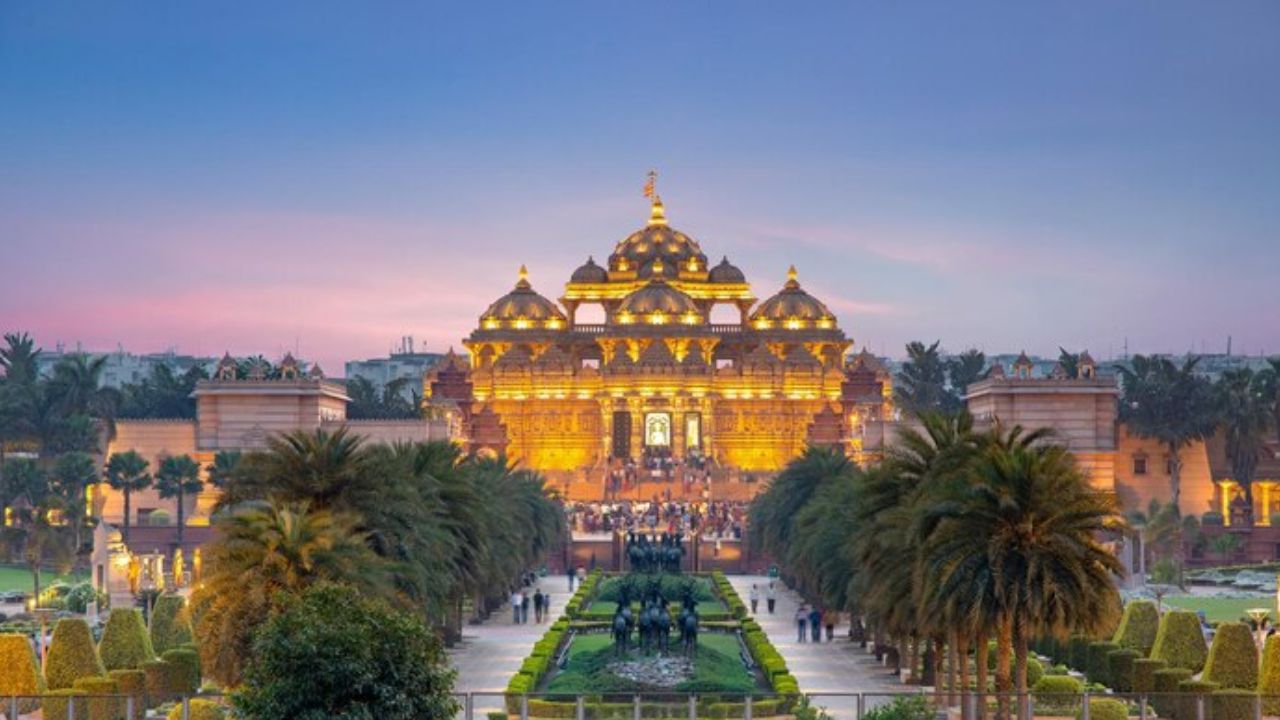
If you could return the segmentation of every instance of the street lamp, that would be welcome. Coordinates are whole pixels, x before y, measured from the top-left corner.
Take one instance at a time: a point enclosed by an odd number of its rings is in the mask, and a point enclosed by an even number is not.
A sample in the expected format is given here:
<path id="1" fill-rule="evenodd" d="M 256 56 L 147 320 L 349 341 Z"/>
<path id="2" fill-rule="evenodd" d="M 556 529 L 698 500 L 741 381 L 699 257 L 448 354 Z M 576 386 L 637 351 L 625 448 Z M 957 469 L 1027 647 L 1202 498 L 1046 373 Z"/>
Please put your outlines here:
<path id="1" fill-rule="evenodd" d="M 1254 623 L 1256 637 L 1255 642 L 1259 649 L 1261 649 L 1265 640 L 1265 625 L 1270 615 L 1270 608 L 1253 608 L 1245 611 Z"/>

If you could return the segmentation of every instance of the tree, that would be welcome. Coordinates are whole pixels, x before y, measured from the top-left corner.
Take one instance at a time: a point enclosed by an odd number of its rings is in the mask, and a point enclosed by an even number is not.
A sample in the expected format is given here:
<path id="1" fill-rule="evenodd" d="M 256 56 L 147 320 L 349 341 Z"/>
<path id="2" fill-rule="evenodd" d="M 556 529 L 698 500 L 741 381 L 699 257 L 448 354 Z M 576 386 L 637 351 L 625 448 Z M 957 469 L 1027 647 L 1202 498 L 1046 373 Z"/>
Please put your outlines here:
<path id="1" fill-rule="evenodd" d="M 229 486 L 238 471 L 243 456 L 240 451 L 230 450 L 220 450 L 215 455 L 212 463 L 206 466 L 205 470 L 210 484 L 221 490 Z"/>
<path id="2" fill-rule="evenodd" d="M 1209 543 L 1212 550 L 1220 555 L 1223 565 L 1228 564 L 1232 555 L 1239 550 L 1242 544 L 1242 540 L 1239 536 L 1229 532 L 1226 532 L 1213 538 Z"/>
<path id="3" fill-rule="evenodd" d="M 108 485 L 122 494 L 123 505 L 122 537 L 127 544 L 131 523 L 131 493 L 146 489 L 152 485 L 153 479 L 148 472 L 149 462 L 134 450 L 129 451 L 114 453 L 108 460 L 105 472 L 105 478 Z"/>
<path id="4" fill-rule="evenodd" d="M 1224 372 L 1215 386 L 1219 401 L 1219 410 L 1226 453 L 1232 468 L 1233 480 L 1244 489 L 1246 502 L 1249 508 L 1253 508 L 1252 484 L 1265 442 L 1270 433 L 1273 416 L 1267 388 L 1269 380 L 1266 374 L 1257 374 L 1247 368 Z"/>
<path id="5" fill-rule="evenodd" d="M 1191 443 L 1203 440 L 1213 433 L 1217 425 L 1218 401 L 1208 380 L 1194 373 L 1199 358 L 1189 358 L 1180 366 L 1163 357 L 1135 355 L 1132 360 L 1132 367 L 1116 366 L 1123 381 L 1123 393 L 1119 408 L 1120 419 L 1138 436 L 1157 440 L 1166 446 L 1170 460 L 1171 502 L 1180 509 L 1181 451 Z"/>
<path id="6" fill-rule="evenodd" d="M 98 474 L 94 459 L 88 454 L 80 452 L 70 452 L 59 455 L 54 465 L 52 489 L 56 498 L 55 502 L 64 522 L 72 529 L 72 537 L 76 554 L 80 552 L 83 546 L 83 532 L 88 514 L 87 509 L 87 488 L 96 481 Z"/>
<path id="7" fill-rule="evenodd" d="M 949 359 L 946 364 L 951 390 L 947 409 L 951 412 L 961 412 L 965 407 L 964 396 L 968 386 L 981 379 L 986 365 L 986 358 L 984 353 L 976 349 L 970 349 Z"/>
<path id="8" fill-rule="evenodd" d="M 298 598 L 289 600 L 280 613 L 265 624 L 254 641 L 252 657 L 244 673 L 244 684 L 234 697 L 235 706 L 247 720 L 274 720 L 278 718 L 330 718 L 334 720 L 409 720 L 452 717 L 459 709 L 451 694 L 456 672 L 450 669 L 439 639 L 414 617 L 344 587 L 324 585 L 306 591 Z"/>
<path id="9" fill-rule="evenodd" d="M 404 391 L 408 386 L 409 378 L 396 378 L 386 383 L 380 393 L 371 382 L 364 378 L 356 377 L 347 380 L 347 390 L 351 400 L 348 406 L 348 417 L 354 419 L 384 419 L 415 418 L 419 416 L 419 394 L 411 391 L 407 398 Z"/>
<path id="10" fill-rule="evenodd" d="M 184 538 L 185 516 L 185 499 L 188 494 L 199 493 L 203 487 L 199 465 L 187 454 L 176 456 L 169 456 L 162 459 L 157 473 L 155 485 L 162 499 L 175 499 L 177 523 L 177 544 L 181 546 Z"/>
<path id="11" fill-rule="evenodd" d="M 49 384 L 50 392 L 63 415 L 88 415 L 102 417 L 113 417 L 116 403 L 115 392 L 101 388 L 101 378 L 107 359 L 105 355 L 93 357 L 83 353 L 75 353 L 64 358 L 55 365 Z"/>
<path id="12" fill-rule="evenodd" d="M 897 375 L 894 390 L 899 406 L 905 411 L 916 414 L 932 410 L 945 409 L 948 403 L 948 394 L 946 386 L 947 367 L 940 357 L 939 349 L 940 341 L 935 341 L 932 345 L 926 346 L 918 341 L 912 341 L 906 345 L 907 358 Z"/>
<path id="13" fill-rule="evenodd" d="M 1064 373 L 1067 378 L 1074 379 L 1079 378 L 1080 372 L 1079 364 L 1080 358 L 1080 353 L 1072 353 L 1061 347 L 1059 347 L 1060 353 L 1058 362 Z"/>
<path id="14" fill-rule="evenodd" d="M 249 644 L 255 630 L 278 610 L 287 597 L 323 581 L 347 583 L 370 595 L 392 595 L 386 564 L 369 549 L 366 537 L 357 531 L 355 517 L 310 508 L 305 504 L 249 503 L 216 520 L 217 537 L 205 550 L 205 578 L 192 599 L 193 616 L 197 618 L 196 631 L 206 672 L 228 686 L 238 685 L 249 654 Z"/>
<path id="15" fill-rule="evenodd" d="M 35 461 L 27 459 L 7 461 L 0 491 L 3 495 L 3 504 L 12 511 L 13 524 L 5 528 L 5 536 L 14 552 L 22 557 L 32 575 L 34 597 L 39 599 L 41 588 L 41 569 L 45 562 L 51 560 L 68 567 L 72 556 L 68 533 L 50 521 L 51 512 L 60 509 L 60 503 L 51 486 L 48 476 Z"/>
<path id="16" fill-rule="evenodd" d="M 198 381 L 209 377 L 202 366 L 196 364 L 178 376 L 169 365 L 161 363 L 154 365 L 149 375 L 139 382 L 126 385 L 122 390 L 120 416 L 132 418 L 179 418 L 190 419 L 196 417 L 196 402 L 192 394 Z"/>

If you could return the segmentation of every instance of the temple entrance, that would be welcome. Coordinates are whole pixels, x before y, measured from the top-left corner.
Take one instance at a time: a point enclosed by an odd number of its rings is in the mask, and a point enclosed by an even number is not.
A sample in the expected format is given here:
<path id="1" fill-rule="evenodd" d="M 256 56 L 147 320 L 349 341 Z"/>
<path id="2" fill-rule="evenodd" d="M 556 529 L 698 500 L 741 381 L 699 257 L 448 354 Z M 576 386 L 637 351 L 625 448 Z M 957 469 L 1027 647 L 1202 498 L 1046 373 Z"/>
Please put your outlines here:
<path id="1" fill-rule="evenodd" d="M 612 457 L 622 459 L 631 457 L 630 439 L 631 435 L 631 415 L 627 410 L 613 412 L 612 433 Z"/>
<path id="2" fill-rule="evenodd" d="M 651 412 L 645 414 L 645 429 L 644 442 L 647 450 L 655 450 L 661 453 L 669 453 L 672 443 L 671 413 L 663 412 Z"/>
<path id="3" fill-rule="evenodd" d="M 684 437 L 686 454 L 697 454 L 701 449 L 701 414 L 696 412 L 685 413 L 685 430 Z"/>

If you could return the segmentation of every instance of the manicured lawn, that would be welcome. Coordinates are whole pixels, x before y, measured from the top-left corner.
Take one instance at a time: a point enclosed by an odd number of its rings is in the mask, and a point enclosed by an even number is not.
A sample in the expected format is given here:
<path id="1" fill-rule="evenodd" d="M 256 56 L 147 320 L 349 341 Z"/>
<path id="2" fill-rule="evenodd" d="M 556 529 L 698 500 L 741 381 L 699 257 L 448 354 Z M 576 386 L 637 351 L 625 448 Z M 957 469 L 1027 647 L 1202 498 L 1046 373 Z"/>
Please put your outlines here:
<path id="1" fill-rule="evenodd" d="M 608 665 L 613 658 L 612 638 L 607 633 L 577 636 L 573 641 L 567 666 L 548 682 L 545 691 L 553 693 L 610 692 L 642 691 L 648 689 L 609 672 Z M 755 678 L 744 667 L 739 657 L 739 646 L 735 635 L 703 633 L 699 637 L 693 677 L 675 688 L 679 692 L 747 692 L 758 688 Z M 673 634 L 672 643 L 674 648 L 678 642 L 678 635 Z M 634 649 L 630 657 L 641 657 Z"/>
<path id="2" fill-rule="evenodd" d="M 617 609 L 617 602 L 601 601 L 592 602 L 587 611 L 591 616 L 605 616 L 612 617 Z M 700 614 L 711 613 L 723 613 L 728 611 L 727 606 L 722 602 L 718 600 L 711 600 L 699 602 L 697 608 Z M 633 603 L 633 610 L 638 609 L 638 603 Z"/>
<path id="3" fill-rule="evenodd" d="M 33 588 L 32 576 L 28 569 L 24 567 L 7 565 L 0 565 L 0 592 L 15 590 L 21 590 L 31 592 Z M 56 581 L 71 584 L 88 581 L 90 575 L 86 572 L 81 572 L 68 575 L 56 575 L 51 569 L 41 573 L 41 584 L 42 588 Z"/>
<path id="4" fill-rule="evenodd" d="M 1237 621 L 1246 616 L 1246 610 L 1253 608 L 1269 608 L 1274 622 L 1276 601 L 1274 596 L 1267 595 L 1252 597 L 1213 597 L 1190 595 L 1170 595 L 1163 599 L 1164 606 L 1195 611 L 1204 611 L 1209 621 Z"/>

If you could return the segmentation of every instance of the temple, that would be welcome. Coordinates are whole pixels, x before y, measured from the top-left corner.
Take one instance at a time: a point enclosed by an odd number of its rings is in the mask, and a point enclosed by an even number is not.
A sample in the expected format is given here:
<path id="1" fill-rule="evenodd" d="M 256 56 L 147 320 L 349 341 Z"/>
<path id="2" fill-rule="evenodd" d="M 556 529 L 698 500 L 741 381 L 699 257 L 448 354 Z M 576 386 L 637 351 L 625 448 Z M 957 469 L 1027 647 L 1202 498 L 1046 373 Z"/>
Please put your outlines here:
<path id="1" fill-rule="evenodd" d="M 572 273 L 557 304 L 535 290 L 523 266 L 512 290 L 489 305 L 465 343 L 469 362 L 453 354 L 423 380 L 428 405 L 458 407 L 464 420 L 464 433 L 474 450 L 500 452 L 529 467 L 554 476 L 594 477 L 614 463 L 650 458 L 697 459 L 728 479 L 761 478 L 779 469 L 809 445 L 841 445 L 852 454 L 860 452 L 850 428 L 892 412 L 889 375 L 866 353 L 846 358 L 853 343 L 827 306 L 804 289 L 793 266 L 780 290 L 759 303 L 743 272 L 726 258 L 713 265 L 696 240 L 669 225 L 662 200 L 654 194 L 648 223 L 619 241 L 603 266 L 590 258 Z M 602 308 L 604 323 L 580 323 L 576 319 L 584 305 Z M 710 319 L 717 306 L 728 307 L 735 322 L 717 323 Z"/>

